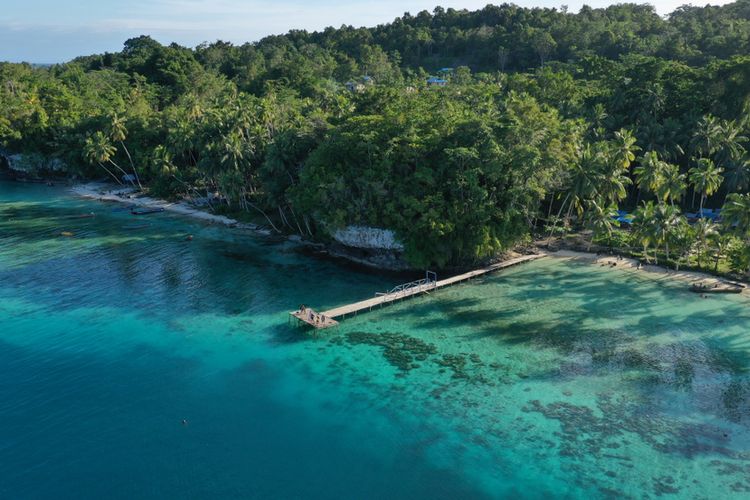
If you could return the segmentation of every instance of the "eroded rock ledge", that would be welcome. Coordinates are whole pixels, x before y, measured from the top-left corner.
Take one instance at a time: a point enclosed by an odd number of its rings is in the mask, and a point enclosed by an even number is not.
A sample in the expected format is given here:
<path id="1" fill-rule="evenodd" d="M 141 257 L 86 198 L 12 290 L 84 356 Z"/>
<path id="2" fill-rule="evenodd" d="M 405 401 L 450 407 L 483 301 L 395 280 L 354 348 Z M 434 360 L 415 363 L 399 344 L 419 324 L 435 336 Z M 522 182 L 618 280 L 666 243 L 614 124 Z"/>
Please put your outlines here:
<path id="1" fill-rule="evenodd" d="M 344 258 L 354 262 L 376 268 L 399 271 L 411 269 L 403 257 L 404 245 L 398 239 L 392 230 L 362 226 L 346 226 L 348 227 L 336 230 L 332 235 L 334 242 L 329 246 L 328 251 L 332 255 Z"/>

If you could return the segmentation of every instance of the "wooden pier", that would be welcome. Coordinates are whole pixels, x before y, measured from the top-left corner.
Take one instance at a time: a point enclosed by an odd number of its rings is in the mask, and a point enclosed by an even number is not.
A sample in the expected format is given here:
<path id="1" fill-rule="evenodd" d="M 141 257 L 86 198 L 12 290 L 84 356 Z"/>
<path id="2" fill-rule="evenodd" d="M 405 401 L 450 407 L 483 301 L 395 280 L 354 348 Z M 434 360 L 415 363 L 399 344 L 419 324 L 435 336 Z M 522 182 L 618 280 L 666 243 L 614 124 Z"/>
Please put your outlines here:
<path id="1" fill-rule="evenodd" d="M 309 308 L 290 312 L 291 316 L 304 323 L 317 329 L 327 328 L 338 325 L 338 320 L 342 319 L 349 315 L 367 311 L 401 300 L 423 294 L 484 275 L 495 271 L 540 258 L 546 256 L 543 254 L 526 255 L 501 262 L 482 268 L 439 281 L 431 277 L 435 273 L 428 273 L 426 279 L 400 285 L 389 292 L 378 294 L 373 298 L 334 308 L 320 314 Z"/>

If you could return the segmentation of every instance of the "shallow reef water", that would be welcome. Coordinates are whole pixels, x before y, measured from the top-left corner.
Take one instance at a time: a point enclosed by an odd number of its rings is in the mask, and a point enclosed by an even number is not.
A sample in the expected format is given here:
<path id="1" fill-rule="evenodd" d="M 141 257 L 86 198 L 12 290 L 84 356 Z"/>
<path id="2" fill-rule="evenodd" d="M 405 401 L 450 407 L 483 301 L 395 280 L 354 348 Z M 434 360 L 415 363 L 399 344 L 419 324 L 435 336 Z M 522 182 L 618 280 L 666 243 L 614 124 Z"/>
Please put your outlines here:
<path id="1" fill-rule="evenodd" d="M 344 320 L 338 328 L 314 332 L 291 325 L 287 313 L 302 303 L 322 310 L 390 289 L 403 277 L 359 270 L 301 252 L 295 245 L 162 213 L 138 219 L 114 205 L 74 198 L 61 188 L 0 182 L 0 465 L 0 496 L 7 498 L 167 498 L 747 498 L 750 493 L 750 302 L 743 296 L 699 297 L 683 283 L 658 281 L 640 273 L 549 258 L 518 266 L 481 279 Z"/>

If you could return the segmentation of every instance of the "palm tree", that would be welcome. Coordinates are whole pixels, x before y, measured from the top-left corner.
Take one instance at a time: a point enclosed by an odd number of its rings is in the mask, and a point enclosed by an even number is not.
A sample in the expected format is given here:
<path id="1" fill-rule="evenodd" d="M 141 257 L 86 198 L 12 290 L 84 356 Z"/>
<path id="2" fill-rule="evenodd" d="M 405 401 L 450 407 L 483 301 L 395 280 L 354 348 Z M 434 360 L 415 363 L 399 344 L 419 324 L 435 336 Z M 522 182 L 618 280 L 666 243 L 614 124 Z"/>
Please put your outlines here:
<path id="1" fill-rule="evenodd" d="M 87 137 L 85 144 L 83 153 L 86 160 L 91 164 L 98 163 L 118 184 L 123 185 L 118 177 L 103 164 L 105 162 L 110 162 L 114 164 L 111 159 L 112 154 L 114 154 L 115 150 L 108 141 L 102 132 L 97 132 L 92 136 Z"/>
<path id="2" fill-rule="evenodd" d="M 92 136 L 88 136 L 94 146 L 94 150 L 97 154 L 98 159 L 97 161 L 101 163 L 109 163 L 122 173 L 125 177 L 128 175 L 126 171 L 119 166 L 112 158 L 116 154 L 117 150 L 111 143 L 109 137 L 100 131 L 96 131 Z M 135 186 L 135 183 L 131 180 L 131 185 Z"/>
<path id="3" fill-rule="evenodd" d="M 643 248 L 643 258 L 649 263 L 648 248 L 655 244 L 655 235 L 651 223 L 654 218 L 656 207 L 652 200 L 644 203 L 634 213 L 633 227 L 635 238 L 639 241 Z M 655 253 L 655 259 L 658 264 L 658 258 Z"/>
<path id="4" fill-rule="evenodd" d="M 644 253 L 644 257 L 648 263 L 648 247 L 652 246 L 657 247 L 664 246 L 666 258 L 669 260 L 670 248 L 670 243 L 673 238 L 678 227 L 687 221 L 679 215 L 679 211 L 676 207 L 662 203 L 658 204 L 649 201 L 636 210 L 633 224 L 636 236 L 639 240 L 643 247 Z M 655 252 L 655 260 L 658 265 L 658 258 Z"/>
<path id="5" fill-rule="evenodd" d="M 627 186 L 633 183 L 627 172 L 631 163 L 635 158 L 633 151 L 640 149 L 635 144 L 635 139 L 629 131 L 623 129 L 615 133 L 615 140 L 602 144 L 596 151 L 590 162 L 597 174 L 594 183 L 595 192 L 604 204 L 615 204 L 627 197 Z"/>
<path id="6" fill-rule="evenodd" d="M 112 114 L 110 118 L 110 138 L 115 141 L 119 142 L 123 148 L 127 156 L 133 172 L 140 189 L 143 189 L 136 169 L 131 156 L 124 142 L 127 136 L 127 129 L 123 120 L 116 114 Z"/>
<path id="7" fill-rule="evenodd" d="M 732 246 L 733 239 L 730 235 L 724 234 L 718 234 L 714 239 L 716 252 L 715 256 L 714 265 L 714 272 L 718 271 L 718 267 L 721 257 L 726 254 L 727 250 Z"/>
<path id="8" fill-rule="evenodd" d="M 606 172 L 599 176 L 597 191 L 605 203 L 613 204 L 619 202 L 627 197 L 627 186 L 633 183 L 625 170 L 618 169 L 607 174 Z"/>
<path id="9" fill-rule="evenodd" d="M 152 153 L 151 162 L 154 174 L 161 176 L 168 176 L 173 175 L 177 170 L 176 166 L 174 165 L 172 155 L 168 148 L 163 145 L 158 145 Z"/>
<path id="10" fill-rule="evenodd" d="M 715 238 L 718 233 L 717 225 L 710 219 L 706 218 L 702 218 L 695 223 L 693 227 L 693 234 L 698 247 L 698 266 L 702 268 L 702 258 L 709 252 L 709 243 Z"/>
<path id="11" fill-rule="evenodd" d="M 712 160 L 705 158 L 701 158 L 697 163 L 697 165 L 689 170 L 689 178 L 694 187 L 694 195 L 696 191 L 701 192 L 700 211 L 701 218 L 703 215 L 703 207 L 706 197 L 711 195 L 719 189 L 723 181 L 721 174 L 724 170 L 716 166 Z"/>
<path id="12" fill-rule="evenodd" d="M 680 262 L 684 259 L 688 262 L 691 251 L 695 245 L 695 231 L 690 225 L 685 217 L 678 215 L 676 223 L 672 229 L 670 238 L 673 244 L 673 247 L 677 256 L 675 260 L 675 269 L 679 271 Z"/>
<path id="13" fill-rule="evenodd" d="M 585 223 L 586 227 L 592 230 L 592 236 L 589 242 L 588 249 L 589 251 L 596 236 L 606 235 L 608 240 L 610 239 L 615 226 L 620 224 L 614 218 L 618 213 L 615 205 L 606 206 L 595 200 L 588 200 L 587 205 Z"/>
<path id="14" fill-rule="evenodd" d="M 656 148 L 666 160 L 676 162 L 686 154 L 681 145 L 686 142 L 680 121 L 673 118 L 666 118 L 661 127 L 661 142 Z"/>
<path id="15" fill-rule="evenodd" d="M 721 122 L 716 118 L 711 115 L 706 115 L 700 119 L 696 125 L 693 136 L 691 140 L 691 146 L 694 152 L 703 157 L 711 157 L 717 150 L 724 134 Z"/>
<path id="16" fill-rule="evenodd" d="M 674 206 L 674 202 L 679 200 L 683 195 L 686 188 L 685 174 L 680 173 L 679 166 L 666 163 L 664 162 L 661 182 L 657 189 L 659 199 L 664 202 L 669 201 L 671 206 Z"/>
<path id="17" fill-rule="evenodd" d="M 656 206 L 653 219 L 651 221 L 651 231 L 654 236 L 654 239 L 657 245 L 664 245 L 665 249 L 666 260 L 669 261 L 670 247 L 670 242 L 676 229 L 684 219 L 679 214 L 679 210 L 673 205 L 660 204 Z"/>
<path id="18" fill-rule="evenodd" d="M 733 193 L 728 196 L 721 213 L 724 227 L 728 230 L 736 233 L 742 237 L 746 238 L 750 229 L 750 194 L 741 194 Z"/>
<path id="19" fill-rule="evenodd" d="M 593 108 L 589 120 L 591 124 L 590 130 L 594 139 L 600 139 L 604 135 L 606 128 L 606 123 L 609 117 L 606 111 L 606 107 L 600 103 L 596 103 Z"/>
<path id="20" fill-rule="evenodd" d="M 568 214 L 569 219 L 571 211 L 574 207 L 579 214 L 583 214 L 583 204 L 584 200 L 593 197 L 597 191 L 596 187 L 597 183 L 597 153 L 588 143 L 584 148 L 582 152 L 580 161 L 573 166 L 573 171 L 569 193 L 570 201 Z"/>
<path id="21" fill-rule="evenodd" d="M 550 233 L 555 231 L 557 221 L 559 220 L 563 211 L 567 204 L 568 210 L 565 218 L 568 222 L 573 209 L 576 209 L 577 213 L 582 214 L 584 200 L 590 198 L 596 194 L 596 164 L 594 159 L 595 153 L 588 143 L 582 152 L 580 161 L 575 163 L 573 166 L 569 187 L 561 205 Z"/>
<path id="22" fill-rule="evenodd" d="M 655 151 L 650 151 L 641 156 L 640 165 L 635 168 L 634 172 L 636 176 L 639 193 L 643 191 L 654 193 L 658 199 L 659 191 L 659 187 L 663 179 L 663 173 L 665 162 L 661 161 Z"/>
<path id="23" fill-rule="evenodd" d="M 750 183 L 750 156 L 744 156 L 744 157 L 727 162 L 727 165 L 725 178 L 727 190 L 726 196 L 733 192 L 747 188 Z"/>
<path id="24" fill-rule="evenodd" d="M 614 133 L 614 139 L 612 142 L 612 147 L 611 154 L 613 160 L 618 167 L 624 170 L 629 169 L 632 161 L 635 160 L 635 152 L 641 149 L 636 144 L 636 139 L 630 130 L 622 129 Z"/>
<path id="25" fill-rule="evenodd" d="M 717 144 L 716 159 L 720 163 L 725 164 L 733 160 L 737 160 L 745 154 L 745 150 L 742 144 L 748 141 L 748 138 L 742 134 L 743 130 L 743 125 L 735 121 L 721 121 L 722 133 Z"/>

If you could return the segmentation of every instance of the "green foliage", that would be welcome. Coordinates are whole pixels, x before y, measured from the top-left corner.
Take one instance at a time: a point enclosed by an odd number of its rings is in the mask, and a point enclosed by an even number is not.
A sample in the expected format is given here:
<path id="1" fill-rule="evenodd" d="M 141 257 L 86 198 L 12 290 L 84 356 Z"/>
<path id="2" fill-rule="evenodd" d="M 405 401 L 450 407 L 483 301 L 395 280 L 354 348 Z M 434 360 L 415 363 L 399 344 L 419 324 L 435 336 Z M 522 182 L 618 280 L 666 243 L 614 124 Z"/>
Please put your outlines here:
<path id="1" fill-rule="evenodd" d="M 720 7 L 681 7 L 664 20 L 648 5 L 623 4 L 571 14 L 564 9 L 525 9 L 508 3 L 475 11 L 436 8 L 372 28 L 329 28 L 321 32 L 295 31 L 239 46 L 220 41 L 190 49 L 174 44 L 165 46 L 145 35 L 127 40 L 121 52 L 82 57 L 47 69 L 0 62 L 0 147 L 3 153 L 23 153 L 23 163 L 65 162 L 70 171 L 86 177 L 104 177 L 120 182 L 126 174 L 161 196 L 203 198 L 215 209 L 248 211 L 260 215 L 275 228 L 325 240 L 339 227 L 356 224 L 394 229 L 406 246 L 406 255 L 414 266 L 465 265 L 525 241 L 538 223 L 551 235 L 582 227 L 592 229 L 594 241 L 637 247 L 681 261 L 700 254 L 699 264 L 725 252 L 732 246 L 718 235 L 732 233 L 734 263 L 749 239 L 750 213 L 747 190 L 750 185 L 750 0 L 742 0 Z M 698 196 L 701 208 L 726 202 L 722 228 L 688 224 L 679 212 Z M 617 207 L 638 208 L 632 233 L 617 228 L 612 215 Z M 440 74 L 449 82 L 446 86 L 427 87 L 427 76 Z"/>

